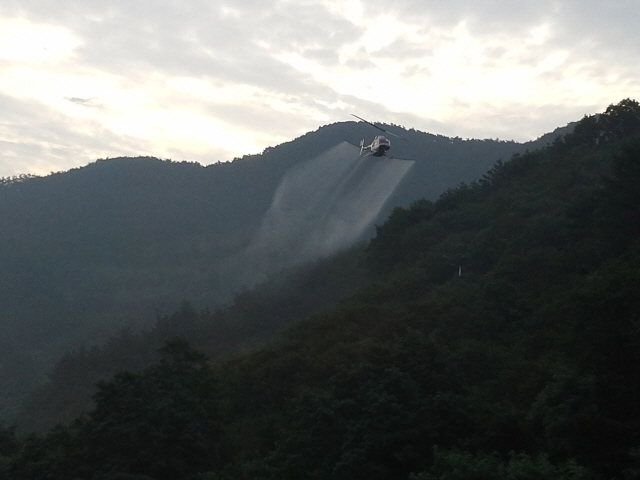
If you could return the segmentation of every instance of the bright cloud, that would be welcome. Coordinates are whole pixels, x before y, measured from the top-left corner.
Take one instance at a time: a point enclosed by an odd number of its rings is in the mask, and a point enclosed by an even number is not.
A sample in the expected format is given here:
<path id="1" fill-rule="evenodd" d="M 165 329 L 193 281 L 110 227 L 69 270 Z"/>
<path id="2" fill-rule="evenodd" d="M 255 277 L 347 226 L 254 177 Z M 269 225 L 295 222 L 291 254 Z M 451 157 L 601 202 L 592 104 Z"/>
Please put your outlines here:
<path id="1" fill-rule="evenodd" d="M 26 19 L 17 18 L 0 22 L 0 58 L 17 62 L 21 64 L 27 64 L 37 62 L 49 63 L 71 54 L 80 42 L 71 32 L 62 26 L 32 23 Z"/>
<path id="2" fill-rule="evenodd" d="M 635 23 L 640 6 L 630 1 L 586 6 L 577 0 L 542 0 L 535 2 L 452 0 L 448 2 L 399 0 L 392 5 L 376 0 L 276 0 L 267 3 L 256 0 L 175 2 L 168 0 L 68 0 L 61 9 L 41 0 L 4 0 L 0 8 L 0 97 L 4 113 L 0 128 L 0 175 L 44 173 L 85 164 L 97 158 L 121 155 L 148 155 L 210 163 L 252 153 L 294 138 L 325 123 L 349 120 L 351 111 L 376 120 L 452 136 L 528 140 L 627 97 L 640 98 L 640 54 L 636 48 L 640 35 Z"/>

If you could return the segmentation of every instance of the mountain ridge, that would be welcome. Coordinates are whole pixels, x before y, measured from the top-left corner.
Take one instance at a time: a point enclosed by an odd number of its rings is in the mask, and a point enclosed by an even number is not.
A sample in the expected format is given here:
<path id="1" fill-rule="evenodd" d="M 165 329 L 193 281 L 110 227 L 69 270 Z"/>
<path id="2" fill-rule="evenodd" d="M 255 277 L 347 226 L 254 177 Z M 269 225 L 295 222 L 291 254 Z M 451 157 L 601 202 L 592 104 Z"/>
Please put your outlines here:
<path id="1" fill-rule="evenodd" d="M 285 175 L 300 163 L 308 162 L 340 141 L 355 143 L 374 134 L 372 127 L 353 121 L 324 126 L 292 141 L 231 162 L 206 166 L 147 157 L 103 159 L 81 167 L 43 177 L 28 177 L 0 184 L 0 265 L 1 302 L 3 306 L 4 352 L 15 352 L 17 347 L 35 365 L 47 365 L 68 348 L 99 344 L 124 326 L 135 329 L 153 326 L 155 312 L 172 312 L 185 298 L 201 309 L 228 303 L 239 290 L 285 266 L 277 261 L 257 277 L 239 276 L 244 253 L 254 239 Z M 416 161 L 409 175 L 405 176 L 356 241 L 373 236 L 375 223 L 379 223 L 397 206 L 406 205 L 419 198 L 434 198 L 449 187 L 478 178 L 499 159 L 534 146 L 488 140 L 461 140 L 391 126 L 387 128 L 406 135 L 408 142 L 394 142 L 392 153 Z M 42 371 L 30 374 L 32 385 L 42 382 Z M 14 353 L 6 353 L 3 365 L 14 365 Z"/>
<path id="2" fill-rule="evenodd" d="M 640 235 L 640 104 L 628 99 L 578 123 L 573 134 L 558 139 L 544 149 L 516 155 L 510 161 L 497 163 L 477 181 L 450 188 L 436 200 L 421 199 L 393 211 L 370 242 L 319 266 L 334 272 L 333 285 L 359 264 L 364 280 L 342 301 L 309 317 L 289 318 L 286 332 L 209 362 L 185 343 L 185 339 L 213 354 L 226 319 L 251 318 L 242 328 L 269 328 L 307 287 L 328 278 L 311 269 L 269 299 L 257 290 L 245 293 L 228 311 L 198 312 L 188 306 L 158 323 L 155 339 L 116 338 L 110 348 L 67 356 L 55 372 L 60 395 L 73 397 L 73 388 L 108 351 L 115 362 L 176 334 L 184 336 L 164 343 L 155 362 L 99 382 L 92 407 L 74 421 L 44 434 L 22 438 L 4 429 L 0 468 L 9 480 L 50 476 L 93 478 L 140 476 L 157 479 L 224 478 L 271 478 L 415 480 L 483 478 L 501 480 L 520 478 L 597 480 L 638 476 L 640 337 L 639 333 Z"/>

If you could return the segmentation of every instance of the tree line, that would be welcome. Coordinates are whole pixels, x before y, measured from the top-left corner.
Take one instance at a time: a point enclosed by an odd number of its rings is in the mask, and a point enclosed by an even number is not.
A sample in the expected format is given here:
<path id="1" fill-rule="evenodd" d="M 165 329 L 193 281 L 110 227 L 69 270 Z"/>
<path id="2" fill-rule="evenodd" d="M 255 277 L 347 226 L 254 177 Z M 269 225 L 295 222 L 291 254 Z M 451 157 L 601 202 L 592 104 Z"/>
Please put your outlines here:
<path id="1" fill-rule="evenodd" d="M 478 181 L 451 189 L 434 201 L 424 199 L 394 211 L 365 248 L 352 251 L 366 277 L 342 303 L 289 325 L 282 334 L 226 356 L 207 360 L 197 339 L 178 328 L 209 317 L 187 309 L 174 315 L 175 327 L 153 362 L 133 372 L 123 371 L 98 383 L 91 407 L 73 421 L 43 433 L 24 435 L 7 426 L 0 434 L 0 474 L 7 479 L 81 478 L 86 479 L 404 479 L 408 480 L 463 479 L 631 479 L 640 477 L 640 335 L 637 327 L 640 320 L 640 201 L 640 104 L 626 99 L 595 118 L 585 117 L 571 135 L 542 150 L 525 153 L 497 165 Z"/>

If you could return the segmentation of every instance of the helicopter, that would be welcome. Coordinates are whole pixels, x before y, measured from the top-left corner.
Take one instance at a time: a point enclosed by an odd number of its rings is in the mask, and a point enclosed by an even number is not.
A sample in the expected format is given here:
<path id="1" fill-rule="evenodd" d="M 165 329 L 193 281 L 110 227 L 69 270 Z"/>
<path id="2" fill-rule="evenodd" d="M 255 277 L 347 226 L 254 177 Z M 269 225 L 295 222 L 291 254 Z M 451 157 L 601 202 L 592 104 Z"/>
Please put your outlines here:
<path id="1" fill-rule="evenodd" d="M 390 149 L 391 143 L 389 139 L 382 135 L 377 135 L 373 140 L 370 145 L 365 146 L 364 139 L 360 142 L 360 156 L 364 150 L 371 152 L 367 155 L 378 157 L 386 156 L 386 152 Z M 351 115 L 381 131 L 389 135 L 405 140 L 399 136 L 387 131 L 380 127 L 356 115 L 352 114 Z"/>

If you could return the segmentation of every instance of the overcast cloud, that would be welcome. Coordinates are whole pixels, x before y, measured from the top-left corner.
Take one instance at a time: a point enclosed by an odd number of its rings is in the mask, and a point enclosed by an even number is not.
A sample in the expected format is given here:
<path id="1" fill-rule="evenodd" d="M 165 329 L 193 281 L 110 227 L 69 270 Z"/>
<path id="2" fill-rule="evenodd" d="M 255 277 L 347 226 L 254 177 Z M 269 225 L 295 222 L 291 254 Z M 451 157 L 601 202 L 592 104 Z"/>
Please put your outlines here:
<path id="1" fill-rule="evenodd" d="M 0 124 L 0 176 L 65 170 L 103 157 L 146 155 L 209 163 L 258 152 L 329 123 L 349 120 L 352 112 L 369 119 L 449 136 L 530 140 L 567 123 L 600 111 L 624 98 L 640 98 L 640 35 L 640 3 L 633 0 L 605 0 L 587 3 L 578 0 L 494 1 L 470 0 L 428 1 L 292 0 L 268 1 L 246 0 L 3 0 L 0 6 L 0 102 L 3 114 Z"/>

